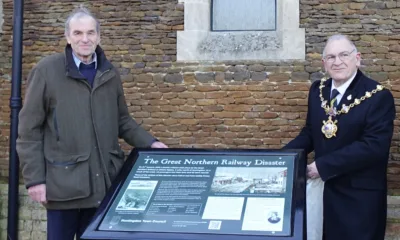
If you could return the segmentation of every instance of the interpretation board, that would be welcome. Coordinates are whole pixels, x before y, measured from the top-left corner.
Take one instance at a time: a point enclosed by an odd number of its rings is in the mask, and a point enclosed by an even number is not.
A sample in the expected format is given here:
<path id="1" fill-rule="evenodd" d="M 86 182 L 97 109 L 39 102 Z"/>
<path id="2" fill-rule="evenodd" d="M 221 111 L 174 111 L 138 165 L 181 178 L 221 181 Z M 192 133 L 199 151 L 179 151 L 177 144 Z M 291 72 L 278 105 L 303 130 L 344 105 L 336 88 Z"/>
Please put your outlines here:
<path id="1" fill-rule="evenodd" d="M 83 235 L 82 239 L 208 239 L 279 239 L 305 239 L 305 172 L 306 160 L 302 151 L 288 150 L 231 149 L 227 150 L 193 149 L 135 149 L 131 153 L 125 163 L 122 170 L 100 206 L 95 216 Z"/>

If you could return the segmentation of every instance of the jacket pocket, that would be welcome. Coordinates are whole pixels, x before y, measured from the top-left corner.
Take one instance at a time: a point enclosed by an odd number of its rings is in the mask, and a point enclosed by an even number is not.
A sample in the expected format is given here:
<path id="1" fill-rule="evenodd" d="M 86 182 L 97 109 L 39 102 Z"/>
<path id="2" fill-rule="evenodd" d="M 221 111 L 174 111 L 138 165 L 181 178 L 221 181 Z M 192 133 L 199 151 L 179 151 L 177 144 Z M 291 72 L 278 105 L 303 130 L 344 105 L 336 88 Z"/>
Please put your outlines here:
<path id="1" fill-rule="evenodd" d="M 108 170 L 109 176 L 111 181 L 113 181 L 116 177 L 120 171 L 124 163 L 124 160 L 125 156 L 123 151 L 121 149 L 120 151 L 116 150 L 113 150 L 109 152 L 110 158 Z"/>
<path id="2" fill-rule="evenodd" d="M 85 198 L 89 196 L 91 192 L 90 185 L 89 162 L 88 160 L 90 155 L 76 155 L 72 156 L 67 156 L 55 159 L 46 159 L 46 181 L 47 199 L 50 201 L 66 201 Z"/>
<path id="3" fill-rule="evenodd" d="M 384 190 L 386 187 L 386 183 L 385 183 L 381 180 L 377 180 L 373 178 L 355 178 L 351 180 L 351 186 L 358 189 L 375 190 Z"/>

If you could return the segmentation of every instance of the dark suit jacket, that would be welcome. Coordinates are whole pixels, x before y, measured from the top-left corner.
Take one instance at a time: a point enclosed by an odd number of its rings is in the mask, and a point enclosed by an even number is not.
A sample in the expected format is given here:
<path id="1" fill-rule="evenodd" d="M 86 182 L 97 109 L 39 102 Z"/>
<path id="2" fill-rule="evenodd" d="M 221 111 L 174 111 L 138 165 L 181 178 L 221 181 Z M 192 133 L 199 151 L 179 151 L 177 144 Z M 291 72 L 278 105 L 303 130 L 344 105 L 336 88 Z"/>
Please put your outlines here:
<path id="1" fill-rule="evenodd" d="M 329 118 L 321 107 L 320 92 L 320 81 L 316 81 L 312 85 L 309 92 L 307 121 L 305 126 L 297 137 L 284 148 L 291 149 L 303 149 L 308 153 L 315 151 L 315 162 L 321 178 L 325 182 L 324 197 L 324 231 L 326 240 L 383 240 L 385 235 L 387 198 L 387 181 L 386 177 L 390 146 L 393 133 L 393 121 L 395 117 L 395 109 L 393 95 L 386 89 L 380 91 L 353 108 L 346 114 L 342 114 L 336 117 L 338 121 L 338 130 L 335 137 L 328 139 L 324 136 L 321 130 L 323 122 Z M 358 71 L 355 78 L 346 91 L 337 109 L 341 109 L 342 104 L 350 105 L 357 98 L 361 98 L 367 91 L 371 92 L 379 83 L 367 77 Z M 328 79 L 323 90 L 323 98 L 329 101 L 332 80 Z M 351 94 L 351 100 L 347 99 Z"/>

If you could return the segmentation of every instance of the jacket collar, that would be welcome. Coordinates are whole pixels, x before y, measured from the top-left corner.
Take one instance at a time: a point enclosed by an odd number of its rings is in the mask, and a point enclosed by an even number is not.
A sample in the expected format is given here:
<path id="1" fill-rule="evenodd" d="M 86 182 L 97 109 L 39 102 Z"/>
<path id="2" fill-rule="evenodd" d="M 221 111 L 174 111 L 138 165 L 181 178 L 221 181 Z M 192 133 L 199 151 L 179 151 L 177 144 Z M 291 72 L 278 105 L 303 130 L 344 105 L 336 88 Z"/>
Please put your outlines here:
<path id="1" fill-rule="evenodd" d="M 66 75 L 73 78 L 78 79 L 84 79 L 84 78 L 77 67 L 72 54 L 72 48 L 70 44 L 67 44 L 65 48 L 65 63 Z M 112 68 L 112 64 L 108 61 L 104 53 L 104 52 L 100 46 L 96 46 L 95 52 L 97 57 L 97 70 L 101 72 L 103 72 Z"/>

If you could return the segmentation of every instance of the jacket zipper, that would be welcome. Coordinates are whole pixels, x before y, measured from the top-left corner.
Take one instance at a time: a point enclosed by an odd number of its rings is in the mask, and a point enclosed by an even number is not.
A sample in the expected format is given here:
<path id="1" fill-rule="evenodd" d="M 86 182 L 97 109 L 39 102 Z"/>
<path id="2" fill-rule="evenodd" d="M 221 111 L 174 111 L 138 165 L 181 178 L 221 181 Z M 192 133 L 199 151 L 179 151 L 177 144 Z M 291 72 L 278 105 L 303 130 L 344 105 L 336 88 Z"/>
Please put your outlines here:
<path id="1" fill-rule="evenodd" d="M 98 134 L 95 121 L 94 122 L 93 111 L 93 94 L 96 88 L 97 88 L 103 85 L 103 84 L 108 81 L 104 81 L 95 88 L 93 88 L 90 94 L 90 109 L 93 126 L 93 130 L 94 132 L 97 149 L 101 159 L 103 159 L 104 160 L 99 162 L 104 173 L 105 174 L 107 174 L 107 166 L 105 166 L 104 161 L 105 157 L 100 149 L 100 146 L 97 144 L 100 142 L 98 138 Z M 100 79 L 103 75 L 111 70 L 112 69 L 109 69 L 105 71 L 98 77 Z M 110 180 L 107 178 L 105 178 L 106 184 L 107 186 L 111 184 Z"/>

